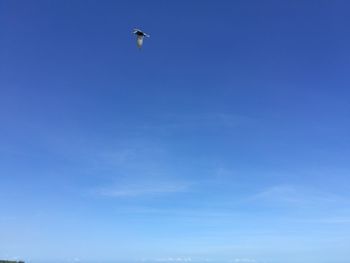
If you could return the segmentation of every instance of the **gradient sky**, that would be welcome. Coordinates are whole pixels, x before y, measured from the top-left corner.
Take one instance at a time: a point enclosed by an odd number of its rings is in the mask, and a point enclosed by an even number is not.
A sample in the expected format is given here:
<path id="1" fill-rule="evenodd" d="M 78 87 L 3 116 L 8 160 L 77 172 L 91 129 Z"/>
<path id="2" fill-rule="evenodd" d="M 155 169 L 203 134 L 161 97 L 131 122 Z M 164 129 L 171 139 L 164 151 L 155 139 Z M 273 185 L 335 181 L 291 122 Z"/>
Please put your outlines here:
<path id="1" fill-rule="evenodd" d="M 248 262 L 346 263 L 350 258 L 350 1 L 78 1 L 0 1 L 0 258 L 20 258 L 28 262 L 129 261 L 152 262 Z M 151 35 L 145 42 L 142 50 L 138 50 L 131 30 L 137 26 Z"/>

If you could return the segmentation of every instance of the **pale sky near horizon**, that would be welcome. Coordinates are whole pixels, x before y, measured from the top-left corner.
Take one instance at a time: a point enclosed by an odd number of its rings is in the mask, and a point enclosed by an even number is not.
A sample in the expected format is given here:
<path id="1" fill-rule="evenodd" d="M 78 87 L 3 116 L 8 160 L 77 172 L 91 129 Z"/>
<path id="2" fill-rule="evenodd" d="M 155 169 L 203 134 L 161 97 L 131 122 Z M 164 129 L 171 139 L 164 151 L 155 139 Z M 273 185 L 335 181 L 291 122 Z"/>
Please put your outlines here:
<path id="1" fill-rule="evenodd" d="M 163 262 L 348 263 L 350 258 L 350 24 L 348 1 L 115 1 L 0 1 L 0 258 L 22 259 L 28 262 L 59 262 L 118 261 Z M 152 35 L 144 41 L 143 49 L 138 51 L 132 30 L 135 26 Z"/>

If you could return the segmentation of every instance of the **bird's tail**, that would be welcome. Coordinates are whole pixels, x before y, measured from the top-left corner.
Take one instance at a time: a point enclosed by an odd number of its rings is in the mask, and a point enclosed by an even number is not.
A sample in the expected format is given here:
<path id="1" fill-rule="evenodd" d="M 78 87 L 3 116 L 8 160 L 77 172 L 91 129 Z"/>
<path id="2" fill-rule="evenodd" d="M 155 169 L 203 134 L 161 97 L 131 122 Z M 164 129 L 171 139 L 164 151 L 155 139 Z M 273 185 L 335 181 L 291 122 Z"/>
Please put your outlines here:
<path id="1" fill-rule="evenodd" d="M 137 39 L 137 44 L 138 48 L 141 48 L 143 44 L 143 36 L 138 36 Z"/>

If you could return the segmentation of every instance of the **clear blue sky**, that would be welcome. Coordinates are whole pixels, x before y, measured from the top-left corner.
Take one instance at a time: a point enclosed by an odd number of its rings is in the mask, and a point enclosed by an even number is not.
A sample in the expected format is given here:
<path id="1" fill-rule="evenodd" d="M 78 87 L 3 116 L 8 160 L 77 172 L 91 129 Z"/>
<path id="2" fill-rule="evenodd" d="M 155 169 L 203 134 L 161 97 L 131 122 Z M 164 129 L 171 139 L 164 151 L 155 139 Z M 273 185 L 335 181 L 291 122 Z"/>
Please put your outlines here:
<path id="1" fill-rule="evenodd" d="M 347 263 L 350 258 L 350 32 L 349 1 L 48 1 L 1 1 L 0 7 L 0 258 L 20 258 L 30 262 L 68 262 L 107 261 L 166 262 Z M 140 52 L 131 33 L 134 27 L 139 27 L 151 35 Z"/>

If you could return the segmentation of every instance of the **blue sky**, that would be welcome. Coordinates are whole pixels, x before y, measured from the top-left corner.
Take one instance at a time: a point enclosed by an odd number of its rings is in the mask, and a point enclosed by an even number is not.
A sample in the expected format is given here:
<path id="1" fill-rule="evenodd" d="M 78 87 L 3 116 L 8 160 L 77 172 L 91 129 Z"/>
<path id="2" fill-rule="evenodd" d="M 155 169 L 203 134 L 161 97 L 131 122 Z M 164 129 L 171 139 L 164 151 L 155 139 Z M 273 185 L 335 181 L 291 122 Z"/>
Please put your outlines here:
<path id="1" fill-rule="evenodd" d="M 0 7 L 0 258 L 20 258 L 30 262 L 54 262 L 123 261 L 174 263 L 178 262 L 256 262 L 345 263 L 350 259 L 350 103 L 350 34 L 349 1 L 35 1 L 1 1 Z M 138 26 L 151 35 L 140 52 L 130 31 Z"/>

